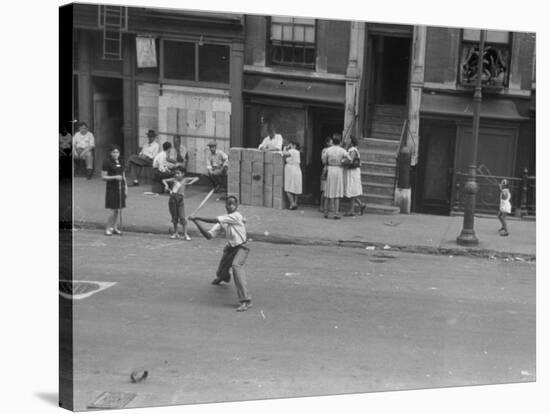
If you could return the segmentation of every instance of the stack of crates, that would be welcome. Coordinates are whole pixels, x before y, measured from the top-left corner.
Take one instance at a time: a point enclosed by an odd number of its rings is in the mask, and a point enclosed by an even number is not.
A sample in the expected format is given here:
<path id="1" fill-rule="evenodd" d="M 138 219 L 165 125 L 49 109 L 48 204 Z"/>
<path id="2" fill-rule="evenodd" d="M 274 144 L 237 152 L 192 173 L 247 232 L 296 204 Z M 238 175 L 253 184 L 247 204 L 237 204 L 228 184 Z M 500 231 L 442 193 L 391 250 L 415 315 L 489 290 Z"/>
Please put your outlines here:
<path id="1" fill-rule="evenodd" d="M 245 205 L 260 206 L 281 209 L 286 208 L 286 199 L 284 195 L 284 160 L 281 153 L 264 151 L 250 148 L 231 148 L 229 156 L 228 185 L 228 195 L 236 196 L 240 201 L 240 203 Z"/>

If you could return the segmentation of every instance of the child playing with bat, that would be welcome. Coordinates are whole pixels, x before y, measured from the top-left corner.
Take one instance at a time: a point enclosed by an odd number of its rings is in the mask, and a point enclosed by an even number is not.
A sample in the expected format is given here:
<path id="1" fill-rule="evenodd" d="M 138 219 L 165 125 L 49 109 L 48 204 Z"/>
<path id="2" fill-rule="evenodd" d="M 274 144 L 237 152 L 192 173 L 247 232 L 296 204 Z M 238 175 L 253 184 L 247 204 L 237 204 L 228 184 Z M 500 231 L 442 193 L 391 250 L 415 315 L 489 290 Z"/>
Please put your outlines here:
<path id="1" fill-rule="evenodd" d="M 187 220 L 185 216 L 184 195 L 186 185 L 190 185 L 194 183 L 198 180 L 198 177 L 184 178 L 185 170 L 183 166 L 177 166 L 175 169 L 175 177 L 162 180 L 166 190 L 170 193 L 168 205 L 174 227 L 174 231 L 170 238 L 176 239 L 179 238 L 178 229 L 178 223 L 181 223 L 183 234 L 183 238 L 188 241 L 191 240 L 187 233 Z M 169 183 L 172 184 L 170 189 Z"/>
<path id="2" fill-rule="evenodd" d="M 499 230 L 500 236 L 509 236 L 506 220 L 507 215 L 511 213 L 511 195 L 510 191 L 508 187 L 508 181 L 504 178 L 499 185 L 500 189 L 500 204 L 499 211 L 497 216 L 502 226 Z"/>
<path id="3" fill-rule="evenodd" d="M 217 236 L 223 228 L 228 242 L 223 251 L 223 254 L 219 264 L 215 279 L 211 283 L 218 286 L 221 282 L 229 282 L 232 272 L 240 304 L 236 310 L 240 312 L 248 310 L 252 306 L 251 297 L 247 288 L 246 275 L 244 267 L 249 251 L 249 247 L 247 243 L 247 236 L 244 217 L 237 211 L 238 205 L 238 199 L 234 196 L 229 196 L 226 200 L 225 206 L 227 214 L 219 216 L 216 218 L 205 218 L 190 216 L 189 220 L 193 221 L 203 236 L 209 240 Z M 206 230 L 200 222 L 215 224 L 210 230 Z"/>

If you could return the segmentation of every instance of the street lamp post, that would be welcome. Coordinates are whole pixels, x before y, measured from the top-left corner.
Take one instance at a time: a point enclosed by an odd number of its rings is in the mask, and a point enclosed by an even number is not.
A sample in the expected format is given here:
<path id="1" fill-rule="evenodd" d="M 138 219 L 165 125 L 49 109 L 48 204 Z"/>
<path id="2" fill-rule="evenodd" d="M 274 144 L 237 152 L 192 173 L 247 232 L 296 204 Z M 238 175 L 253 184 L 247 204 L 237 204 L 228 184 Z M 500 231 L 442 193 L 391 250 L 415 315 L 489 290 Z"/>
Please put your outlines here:
<path id="1" fill-rule="evenodd" d="M 482 97 L 482 84 L 483 62 L 483 55 L 486 31 L 480 29 L 480 36 L 478 62 L 476 84 L 473 99 L 473 117 L 471 155 L 470 163 L 468 167 L 469 172 L 467 181 L 464 187 L 465 194 L 464 199 L 464 212 L 463 227 L 461 233 L 457 238 L 457 243 L 460 245 L 471 246 L 478 245 L 479 241 L 475 234 L 474 227 L 474 215 L 478 186 L 476 181 L 477 159 L 477 153 L 479 130 L 480 112 Z"/>

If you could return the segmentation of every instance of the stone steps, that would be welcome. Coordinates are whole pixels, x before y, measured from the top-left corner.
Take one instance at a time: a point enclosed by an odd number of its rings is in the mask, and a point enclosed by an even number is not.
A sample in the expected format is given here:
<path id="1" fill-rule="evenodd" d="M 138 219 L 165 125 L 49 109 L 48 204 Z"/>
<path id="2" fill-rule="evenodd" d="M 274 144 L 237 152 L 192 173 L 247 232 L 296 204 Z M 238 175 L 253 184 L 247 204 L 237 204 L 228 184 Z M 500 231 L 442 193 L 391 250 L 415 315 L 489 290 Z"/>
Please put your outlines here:
<path id="1" fill-rule="evenodd" d="M 379 204 L 367 202 L 366 205 L 367 205 L 365 211 L 369 214 L 380 214 L 391 215 L 398 214 L 400 213 L 400 209 L 398 207 Z"/>
<path id="2" fill-rule="evenodd" d="M 396 161 L 396 153 L 392 151 L 373 151 L 363 150 L 359 150 L 362 162 L 375 162 L 391 164 L 395 165 Z"/>
<path id="3" fill-rule="evenodd" d="M 362 172 L 371 174 L 379 172 L 387 174 L 395 174 L 396 164 L 394 158 L 393 162 L 368 161 L 361 161 L 361 168 Z"/>
<path id="4" fill-rule="evenodd" d="M 363 182 L 362 185 L 364 194 L 370 194 L 383 195 L 387 197 L 391 197 L 393 200 L 394 192 L 394 185 L 390 184 L 371 182 Z"/>
<path id="5" fill-rule="evenodd" d="M 380 184 L 384 184 L 393 186 L 395 183 L 395 173 L 391 174 L 377 172 L 377 173 L 362 172 L 361 171 L 361 176 L 362 182 Z"/>
<path id="6" fill-rule="evenodd" d="M 395 140 L 379 138 L 364 138 L 359 145 L 359 150 L 367 150 L 367 152 L 377 151 L 392 152 L 394 153 L 394 157 L 396 156 L 398 147 L 399 145 L 399 141 Z"/>
<path id="7" fill-rule="evenodd" d="M 368 193 L 361 196 L 363 198 L 366 203 L 382 205 L 389 206 L 393 206 L 394 202 L 394 200 L 393 196 L 391 197 L 385 196 L 387 195 L 369 194 Z"/>

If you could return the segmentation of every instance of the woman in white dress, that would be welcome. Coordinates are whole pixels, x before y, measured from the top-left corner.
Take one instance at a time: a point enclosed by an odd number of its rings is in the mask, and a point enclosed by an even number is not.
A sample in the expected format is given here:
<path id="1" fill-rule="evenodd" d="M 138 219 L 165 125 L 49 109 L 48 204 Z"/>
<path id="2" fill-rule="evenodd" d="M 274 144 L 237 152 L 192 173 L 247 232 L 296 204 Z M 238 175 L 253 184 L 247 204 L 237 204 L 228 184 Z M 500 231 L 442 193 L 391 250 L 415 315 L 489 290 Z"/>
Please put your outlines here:
<path id="1" fill-rule="evenodd" d="M 283 153 L 286 161 L 284 173 L 284 187 L 289 203 L 289 210 L 296 210 L 297 208 L 298 195 L 302 193 L 302 174 L 300 166 L 300 153 L 297 149 L 297 142 L 291 141 L 287 148 Z"/>
<path id="2" fill-rule="evenodd" d="M 367 204 L 362 203 L 358 196 L 363 195 L 361 178 L 360 155 L 357 147 L 358 143 L 357 139 L 353 135 L 350 139 L 350 145 L 348 149 L 348 154 L 351 159 L 350 165 L 344 169 L 344 196 L 350 199 L 350 210 L 343 215 L 348 216 L 355 216 L 354 209 L 356 203 L 359 206 L 361 215 L 363 215 Z"/>
<path id="3" fill-rule="evenodd" d="M 344 196 L 344 185 L 342 160 L 345 159 L 351 160 L 346 150 L 340 146 L 340 138 L 333 136 L 332 143 L 333 145 L 327 149 L 322 156 L 322 163 L 327 166 L 327 176 L 324 194 L 325 198 L 324 209 L 324 217 L 328 219 L 329 202 L 334 209 L 334 219 L 340 219 L 339 212 L 340 199 Z"/>

